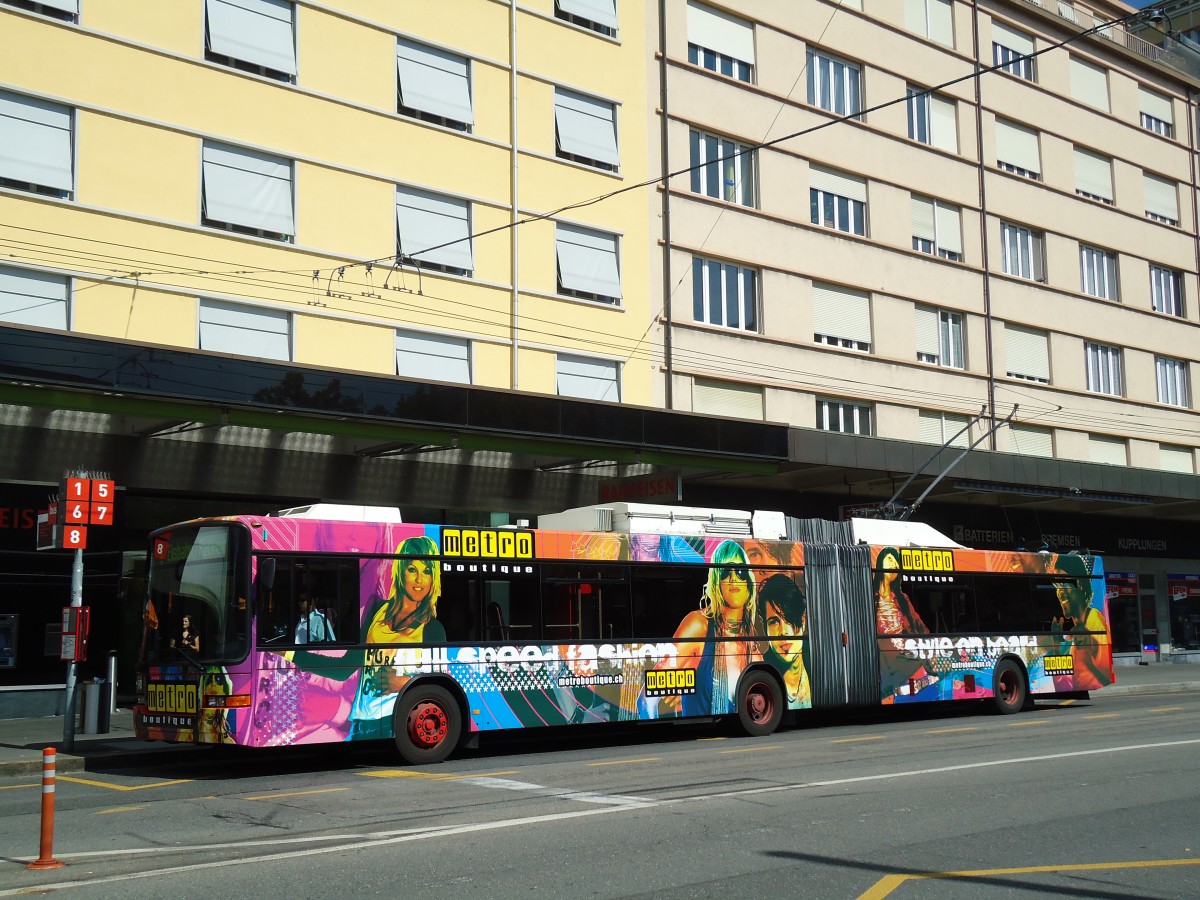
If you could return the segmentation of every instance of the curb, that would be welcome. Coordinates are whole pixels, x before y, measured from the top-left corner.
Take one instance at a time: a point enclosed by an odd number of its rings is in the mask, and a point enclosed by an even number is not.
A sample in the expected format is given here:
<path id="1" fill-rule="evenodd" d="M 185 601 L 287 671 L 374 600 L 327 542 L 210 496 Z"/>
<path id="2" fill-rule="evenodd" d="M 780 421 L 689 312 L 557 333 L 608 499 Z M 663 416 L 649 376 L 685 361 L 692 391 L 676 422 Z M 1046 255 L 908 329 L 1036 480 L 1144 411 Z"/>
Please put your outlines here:
<path id="1" fill-rule="evenodd" d="M 1176 682 L 1172 683 L 1130 685 L 1117 684 L 1105 687 L 1096 693 L 1101 696 L 1110 695 L 1152 694 L 1169 693 L 1200 692 L 1200 682 Z"/>

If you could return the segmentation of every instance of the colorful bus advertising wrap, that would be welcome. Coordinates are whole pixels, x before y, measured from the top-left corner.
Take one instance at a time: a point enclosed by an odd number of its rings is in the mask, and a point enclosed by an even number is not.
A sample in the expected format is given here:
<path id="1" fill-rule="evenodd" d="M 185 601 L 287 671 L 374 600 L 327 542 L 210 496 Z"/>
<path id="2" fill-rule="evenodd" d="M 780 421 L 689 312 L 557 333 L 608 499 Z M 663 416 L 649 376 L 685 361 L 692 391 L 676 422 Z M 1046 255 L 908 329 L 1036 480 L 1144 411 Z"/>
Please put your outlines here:
<path id="1" fill-rule="evenodd" d="M 1021 660 L 1033 694 L 1086 690 L 1112 681 L 1102 572 L 1095 558 L 976 551 L 870 548 L 870 571 L 860 562 L 862 597 L 824 596 L 807 576 L 803 544 L 707 536 L 599 534 L 244 517 L 258 561 L 270 556 L 279 567 L 272 587 L 254 600 L 254 647 L 243 662 L 205 667 L 198 682 L 177 665 L 151 665 L 143 731 L 149 738 L 269 746 L 392 737 L 397 697 L 416 680 L 441 683 L 464 700 L 464 728 L 474 731 L 540 726 L 723 715 L 736 712 L 739 681 L 752 668 L 775 673 L 786 709 L 797 710 L 825 704 L 817 687 L 825 676 L 809 624 L 841 620 L 829 604 L 860 603 L 868 626 L 844 639 L 878 665 L 878 700 L 885 703 L 991 697 L 993 667 L 1003 655 Z M 1020 615 L 1002 614 L 1016 602 Z"/>

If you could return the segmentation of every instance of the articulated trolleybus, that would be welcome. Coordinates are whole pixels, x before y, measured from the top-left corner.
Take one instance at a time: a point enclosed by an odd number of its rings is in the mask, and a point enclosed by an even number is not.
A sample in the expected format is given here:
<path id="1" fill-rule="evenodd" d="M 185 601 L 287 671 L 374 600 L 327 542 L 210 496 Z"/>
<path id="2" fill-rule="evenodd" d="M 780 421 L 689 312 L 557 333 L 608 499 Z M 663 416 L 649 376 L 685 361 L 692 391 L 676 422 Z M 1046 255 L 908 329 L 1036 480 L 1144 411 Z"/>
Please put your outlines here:
<path id="1" fill-rule="evenodd" d="M 541 517 L 538 529 L 405 524 L 395 509 L 317 506 L 269 514 L 195 520 L 152 533 L 135 721 L 144 739 L 262 747 L 390 738 L 409 764 L 437 762 L 485 732 L 539 726 L 728 717 L 750 736 L 765 735 L 809 709 L 984 699 L 1006 714 L 1028 708 L 1036 697 L 1080 696 L 1114 681 L 1102 565 L 1099 556 L 968 549 L 920 523 L 865 520 L 835 523 L 756 513 L 618 503 Z"/>

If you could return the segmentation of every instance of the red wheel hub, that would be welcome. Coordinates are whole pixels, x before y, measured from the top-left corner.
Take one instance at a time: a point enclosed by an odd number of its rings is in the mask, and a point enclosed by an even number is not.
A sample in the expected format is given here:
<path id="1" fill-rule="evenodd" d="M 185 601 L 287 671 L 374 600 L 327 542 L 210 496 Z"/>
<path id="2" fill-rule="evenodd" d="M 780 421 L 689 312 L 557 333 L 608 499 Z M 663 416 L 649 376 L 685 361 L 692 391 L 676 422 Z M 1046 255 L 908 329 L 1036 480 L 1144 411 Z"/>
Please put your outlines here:
<path id="1" fill-rule="evenodd" d="M 449 722 L 445 711 L 437 702 L 423 701 L 416 704 L 410 712 L 408 718 L 408 733 L 414 744 L 429 750 L 439 745 L 447 737 Z"/>
<path id="2" fill-rule="evenodd" d="M 746 701 L 747 710 L 752 720 L 756 723 L 767 722 L 773 713 L 773 703 L 769 691 L 760 685 L 755 685 L 748 690 Z"/>
<path id="3" fill-rule="evenodd" d="M 999 683 L 1001 698 L 1005 703 L 1011 703 L 1015 701 L 1018 690 L 1016 677 L 1014 673 L 1006 671 L 1001 676 Z"/>

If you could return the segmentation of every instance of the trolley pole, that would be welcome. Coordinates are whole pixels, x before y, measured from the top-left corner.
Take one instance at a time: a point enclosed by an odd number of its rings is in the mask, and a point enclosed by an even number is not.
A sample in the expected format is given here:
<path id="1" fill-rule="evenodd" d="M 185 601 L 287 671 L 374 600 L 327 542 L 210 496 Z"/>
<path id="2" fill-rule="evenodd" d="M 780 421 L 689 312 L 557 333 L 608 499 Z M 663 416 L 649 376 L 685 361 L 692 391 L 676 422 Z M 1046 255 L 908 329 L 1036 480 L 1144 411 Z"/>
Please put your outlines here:
<path id="1" fill-rule="evenodd" d="M 52 746 L 43 749 L 43 769 L 40 836 L 40 847 L 38 859 L 26 864 L 26 869 L 47 869 L 63 867 L 64 863 L 53 857 L 53 845 L 56 779 L 56 751 Z"/>
<path id="2" fill-rule="evenodd" d="M 76 689 L 77 661 L 71 660 L 68 665 L 66 679 L 66 694 L 65 701 L 63 747 L 65 752 L 73 752 L 76 712 Z M 82 606 L 83 575 L 84 571 L 82 549 L 77 548 L 74 553 L 71 584 L 71 607 L 78 608 Z"/>

